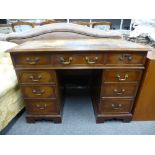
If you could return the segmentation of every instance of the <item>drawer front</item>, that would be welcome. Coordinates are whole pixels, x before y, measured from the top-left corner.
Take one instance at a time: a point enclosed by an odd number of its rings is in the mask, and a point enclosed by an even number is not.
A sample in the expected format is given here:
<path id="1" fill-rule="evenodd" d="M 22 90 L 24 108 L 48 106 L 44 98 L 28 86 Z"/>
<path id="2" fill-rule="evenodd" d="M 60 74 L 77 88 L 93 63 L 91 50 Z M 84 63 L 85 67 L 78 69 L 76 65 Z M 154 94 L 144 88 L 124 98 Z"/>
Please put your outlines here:
<path id="1" fill-rule="evenodd" d="M 42 70 L 44 71 L 36 71 L 30 70 L 32 71 L 17 71 L 18 78 L 21 84 L 28 83 L 36 84 L 39 83 L 55 84 L 56 82 L 56 76 L 55 71 L 49 70 L 51 71 Z"/>
<path id="2" fill-rule="evenodd" d="M 144 71 L 140 70 L 123 70 L 119 69 L 121 70 L 107 70 L 103 71 L 103 73 L 102 78 L 104 82 L 137 82 L 141 79 L 142 73 Z"/>
<path id="3" fill-rule="evenodd" d="M 23 86 L 21 88 L 25 99 L 26 98 L 52 98 L 56 97 L 56 88 L 53 86 Z"/>
<path id="4" fill-rule="evenodd" d="M 125 53 L 115 54 L 111 53 L 113 54 L 107 54 L 106 65 L 144 65 L 145 61 L 145 54 L 133 53 Z"/>
<path id="5" fill-rule="evenodd" d="M 102 85 L 102 89 L 101 93 L 102 97 L 135 97 L 137 91 L 137 87 L 138 88 L 136 84 L 104 84 Z"/>
<path id="6" fill-rule="evenodd" d="M 43 115 L 58 114 L 59 112 L 59 108 L 57 103 L 56 100 L 25 100 L 27 113 L 29 114 L 38 115 Z"/>
<path id="7" fill-rule="evenodd" d="M 32 54 L 34 53 L 30 54 L 23 54 L 19 53 L 21 54 L 16 54 L 12 55 L 12 56 L 15 66 L 23 66 L 23 65 L 27 66 L 31 66 L 44 65 L 50 65 L 51 62 L 50 55 L 44 54 Z"/>
<path id="8" fill-rule="evenodd" d="M 86 66 L 90 66 L 103 65 L 104 63 L 104 55 L 102 54 L 55 54 L 57 55 L 53 55 L 53 59 L 54 57 L 53 61 L 54 65 L 59 66 L 82 66 L 82 65 Z"/>
<path id="9" fill-rule="evenodd" d="M 99 109 L 100 113 L 107 114 L 105 113 L 109 114 L 112 113 L 110 114 L 115 113 L 130 113 L 131 111 L 132 106 L 133 102 L 133 100 L 122 99 L 116 100 L 118 99 L 104 99 L 106 100 L 101 100 L 99 105 Z"/>

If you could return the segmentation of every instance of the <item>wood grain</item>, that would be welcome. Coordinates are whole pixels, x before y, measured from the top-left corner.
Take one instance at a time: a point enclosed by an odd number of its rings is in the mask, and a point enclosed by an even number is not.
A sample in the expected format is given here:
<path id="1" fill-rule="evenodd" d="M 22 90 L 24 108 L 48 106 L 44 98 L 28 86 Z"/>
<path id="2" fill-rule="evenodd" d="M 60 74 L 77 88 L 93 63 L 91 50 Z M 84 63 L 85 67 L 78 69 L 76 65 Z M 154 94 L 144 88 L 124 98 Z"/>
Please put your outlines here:
<path id="1" fill-rule="evenodd" d="M 134 120 L 142 121 L 147 120 L 155 120 L 155 60 L 153 60 L 147 59 L 147 68 L 144 77 L 143 81 L 138 98 L 137 100 L 135 109 L 133 119 Z"/>
<path id="2" fill-rule="evenodd" d="M 127 51 L 138 51 L 136 52 L 145 51 L 149 51 L 147 50 L 149 49 L 144 46 L 131 42 L 121 39 L 108 39 L 106 38 L 102 39 L 98 38 L 96 39 L 68 39 L 50 40 L 31 41 L 30 41 L 23 43 L 16 47 L 9 50 L 9 52 L 31 52 L 36 51 L 41 52 L 52 51 L 50 52 L 61 51 L 59 52 L 64 51 L 69 52 L 78 51 L 82 52 L 83 51 L 90 51 L 88 52 L 95 51 Z"/>
<path id="3" fill-rule="evenodd" d="M 73 40 L 67 39 L 65 40 L 56 40 L 32 41 L 24 43 L 10 50 L 9 50 L 18 78 L 23 95 L 27 106 L 28 114 L 26 118 L 28 122 L 35 122 L 35 120 L 52 120 L 57 123 L 60 123 L 62 119 L 62 111 L 63 105 L 62 101 L 63 97 L 63 92 L 67 86 L 66 82 L 67 82 L 66 78 L 60 73 L 69 71 L 69 75 L 79 82 L 87 78 L 85 82 L 90 89 L 97 123 L 100 123 L 110 119 L 121 119 L 126 122 L 131 121 L 134 102 L 138 93 L 137 93 L 146 63 L 146 56 L 148 48 L 143 46 L 120 39 L 75 39 Z M 91 71 L 88 76 L 85 71 L 87 68 Z M 70 81 L 74 81 L 72 78 L 66 77 Z M 80 72 L 82 70 L 85 74 Z M 73 69 L 75 72 L 72 74 Z"/>

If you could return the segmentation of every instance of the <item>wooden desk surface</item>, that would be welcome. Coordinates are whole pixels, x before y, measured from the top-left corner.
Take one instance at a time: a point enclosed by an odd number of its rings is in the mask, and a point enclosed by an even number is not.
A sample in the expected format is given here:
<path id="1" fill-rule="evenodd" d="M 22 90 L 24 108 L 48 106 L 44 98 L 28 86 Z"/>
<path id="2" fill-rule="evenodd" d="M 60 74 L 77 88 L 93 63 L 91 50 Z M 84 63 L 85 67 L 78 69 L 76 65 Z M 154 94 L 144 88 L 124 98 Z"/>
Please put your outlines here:
<path id="1" fill-rule="evenodd" d="M 69 52 L 74 51 L 148 51 L 148 48 L 144 46 L 140 45 L 136 43 L 131 42 L 121 39 L 111 39 L 103 38 L 105 39 L 100 38 L 102 39 L 73 39 L 53 40 L 47 40 L 29 41 L 24 43 L 16 47 L 9 50 L 9 52 L 22 52 L 27 51 L 25 52 L 44 51 L 65 51 Z"/>

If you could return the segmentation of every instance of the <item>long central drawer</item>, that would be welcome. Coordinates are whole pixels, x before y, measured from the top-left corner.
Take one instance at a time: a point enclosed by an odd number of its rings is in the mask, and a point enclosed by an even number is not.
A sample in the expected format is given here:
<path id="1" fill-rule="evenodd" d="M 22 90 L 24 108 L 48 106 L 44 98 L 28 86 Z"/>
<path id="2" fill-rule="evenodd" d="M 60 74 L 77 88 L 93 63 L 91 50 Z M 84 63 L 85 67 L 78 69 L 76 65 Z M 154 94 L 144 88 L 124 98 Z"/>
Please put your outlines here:
<path id="1" fill-rule="evenodd" d="M 53 65 L 58 67 L 59 66 L 68 66 L 66 65 L 71 66 L 95 66 L 102 65 L 103 67 L 104 63 L 104 54 L 100 54 L 96 53 L 97 54 L 93 53 L 95 54 L 88 53 L 88 54 L 83 53 L 81 54 L 54 54 L 53 57 L 54 57 L 53 61 Z"/>

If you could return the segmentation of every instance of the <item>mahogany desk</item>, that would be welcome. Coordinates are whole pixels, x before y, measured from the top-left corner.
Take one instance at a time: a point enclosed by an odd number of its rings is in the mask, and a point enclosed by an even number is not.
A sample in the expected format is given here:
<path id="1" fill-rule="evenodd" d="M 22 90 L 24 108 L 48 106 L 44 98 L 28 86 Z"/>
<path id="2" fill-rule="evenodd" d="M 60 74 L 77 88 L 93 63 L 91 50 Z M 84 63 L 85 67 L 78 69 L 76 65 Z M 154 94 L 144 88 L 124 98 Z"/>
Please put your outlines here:
<path id="1" fill-rule="evenodd" d="M 148 49 L 140 45 L 120 39 L 100 39 L 79 39 L 49 40 L 32 41 L 26 42 L 10 50 L 9 50 L 22 92 L 25 101 L 27 113 L 27 122 L 33 122 L 44 119 L 52 120 L 56 123 L 60 123 L 62 121 L 63 101 L 62 103 L 63 85 L 61 82 L 61 72 L 76 70 L 91 70 L 91 80 L 90 84 L 91 88 L 91 96 L 96 118 L 96 122 L 100 123 L 110 119 L 120 119 L 126 122 L 131 122 L 136 99 L 138 94 L 146 64 L 145 62 Z"/>

